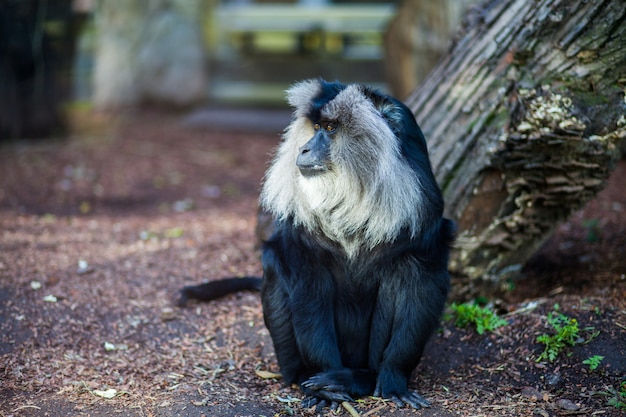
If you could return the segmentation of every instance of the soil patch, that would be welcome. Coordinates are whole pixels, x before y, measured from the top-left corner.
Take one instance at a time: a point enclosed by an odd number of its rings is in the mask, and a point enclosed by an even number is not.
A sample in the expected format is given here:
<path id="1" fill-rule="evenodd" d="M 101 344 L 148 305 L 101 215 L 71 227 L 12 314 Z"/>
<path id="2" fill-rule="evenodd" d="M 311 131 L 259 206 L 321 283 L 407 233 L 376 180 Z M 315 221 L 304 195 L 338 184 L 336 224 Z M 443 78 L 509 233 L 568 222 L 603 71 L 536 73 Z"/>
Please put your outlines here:
<path id="1" fill-rule="evenodd" d="M 94 122 L 73 137 L 55 142 L 21 142 L 0 146 L 0 416 L 128 415 L 133 416 L 259 416 L 316 414 L 298 407 L 301 392 L 266 374 L 278 371 L 268 333 L 264 326 L 258 293 L 243 293 L 209 304 L 195 304 L 186 310 L 175 307 L 173 301 L 180 286 L 226 276 L 260 275 L 261 269 L 255 234 L 258 188 L 281 131 L 256 133 L 222 130 L 193 123 L 181 116 L 145 111 L 115 124 L 107 119 Z M 393 404 L 370 397 L 353 404 L 361 416 L 546 416 L 577 415 L 621 416 L 625 412 L 610 404 L 626 399 L 619 385 L 626 380 L 626 194 L 623 183 L 626 165 L 622 160 L 605 191 L 561 227 L 524 269 L 524 275 L 495 307 L 509 324 L 479 336 L 474 329 L 457 329 L 449 319 L 431 341 L 411 385 L 434 403 L 432 409 L 416 411 L 396 408 Z M 581 342 L 565 350 L 554 362 L 536 361 L 543 350 L 536 337 L 551 331 L 545 319 L 558 303 L 558 312 L 578 320 Z M 604 357 L 595 371 L 582 362 L 595 355 Z"/>

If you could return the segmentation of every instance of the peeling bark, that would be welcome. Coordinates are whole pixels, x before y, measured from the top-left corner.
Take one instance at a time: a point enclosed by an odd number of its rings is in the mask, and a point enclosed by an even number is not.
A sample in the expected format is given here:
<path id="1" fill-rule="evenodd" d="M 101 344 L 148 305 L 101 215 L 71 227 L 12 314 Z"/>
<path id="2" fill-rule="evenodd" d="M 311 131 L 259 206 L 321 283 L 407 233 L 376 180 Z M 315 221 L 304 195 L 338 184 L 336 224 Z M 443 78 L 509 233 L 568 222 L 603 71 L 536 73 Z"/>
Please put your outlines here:
<path id="1" fill-rule="evenodd" d="M 560 0 L 491 0 L 464 17 L 466 23 L 450 51 L 420 87 L 407 100 L 428 140 L 432 164 L 446 201 L 446 215 L 459 222 L 459 234 L 451 265 L 453 272 L 469 277 L 469 292 L 501 289 L 558 225 L 602 189 L 618 157 L 617 145 L 626 137 L 626 107 L 624 96 L 626 81 L 626 11 L 623 0 L 590 0 L 583 2 Z"/>

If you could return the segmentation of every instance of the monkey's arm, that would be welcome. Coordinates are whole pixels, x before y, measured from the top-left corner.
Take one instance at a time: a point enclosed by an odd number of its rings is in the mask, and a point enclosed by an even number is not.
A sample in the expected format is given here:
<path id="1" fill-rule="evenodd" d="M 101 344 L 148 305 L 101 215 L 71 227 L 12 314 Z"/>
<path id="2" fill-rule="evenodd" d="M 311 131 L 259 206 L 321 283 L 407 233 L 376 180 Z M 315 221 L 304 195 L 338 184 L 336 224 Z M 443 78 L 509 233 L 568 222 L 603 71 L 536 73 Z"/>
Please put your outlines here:
<path id="1" fill-rule="evenodd" d="M 391 309 L 390 313 L 393 318 L 391 322 L 374 323 L 372 333 L 383 330 L 385 326 L 390 333 L 387 343 L 383 346 L 374 342 L 371 347 L 373 353 L 380 352 L 381 358 L 378 370 L 378 376 L 374 395 L 392 399 L 399 405 L 409 404 L 416 409 L 430 404 L 418 394 L 408 390 L 408 379 L 412 371 L 418 364 L 429 337 L 438 326 L 440 316 L 444 307 L 449 285 L 449 276 L 441 261 L 427 262 L 409 256 L 404 262 L 399 262 L 392 273 L 381 287 L 379 295 L 379 305 L 385 304 L 384 308 Z"/>
<path id="2" fill-rule="evenodd" d="M 177 305 L 181 307 L 185 307 L 189 299 L 196 299 L 202 301 L 211 301 L 229 294 L 241 291 L 248 290 L 260 291 L 263 279 L 256 277 L 243 277 L 241 278 L 227 278 L 209 282 L 203 284 L 192 286 L 186 286 L 180 290 L 179 297 Z"/>
<path id="3" fill-rule="evenodd" d="M 338 346 L 333 313 L 333 287 L 331 274 L 321 265 L 314 265 L 315 254 L 305 253 L 297 242 L 279 233 L 265 244 L 263 257 L 264 273 L 264 282 L 262 292 L 263 307 L 266 324 L 272 337 L 278 361 L 286 381 L 300 383 L 313 374 L 325 370 L 342 368 L 341 356 Z"/>
<path id="4" fill-rule="evenodd" d="M 262 292 L 262 299 L 264 320 L 272 339 L 275 351 L 284 381 L 289 384 L 298 382 L 305 369 L 305 366 L 296 343 L 293 326 L 291 312 L 288 305 L 289 291 L 284 278 L 285 272 L 273 250 L 267 248 L 267 243 L 263 253 L 264 277 Z"/>

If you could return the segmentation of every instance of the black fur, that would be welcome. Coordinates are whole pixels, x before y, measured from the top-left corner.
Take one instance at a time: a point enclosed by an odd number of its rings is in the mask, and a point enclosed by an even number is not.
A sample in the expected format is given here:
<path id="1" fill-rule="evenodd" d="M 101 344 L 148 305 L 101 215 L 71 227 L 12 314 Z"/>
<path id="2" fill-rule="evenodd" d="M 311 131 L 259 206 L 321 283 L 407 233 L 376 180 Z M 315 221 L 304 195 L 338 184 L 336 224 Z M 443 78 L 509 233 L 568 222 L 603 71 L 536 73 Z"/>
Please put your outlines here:
<path id="1" fill-rule="evenodd" d="M 294 226 L 288 221 L 278 225 L 277 231 L 266 244 L 263 257 L 264 279 L 262 298 L 266 324 L 272 335 L 279 364 L 286 383 L 302 383 L 304 392 L 311 396 L 329 400 L 337 400 L 323 391 L 350 397 L 375 394 L 387 398 L 408 396 L 407 381 L 412 371 L 418 364 L 426 342 L 437 326 L 448 290 L 447 261 L 447 245 L 451 238 L 451 225 L 445 220 L 426 233 L 430 241 L 400 237 L 394 242 L 366 253 L 351 262 L 330 242 Z"/>
<path id="2" fill-rule="evenodd" d="M 421 396 L 408 390 L 408 379 L 419 362 L 427 340 L 438 325 L 449 288 L 447 267 L 449 246 L 453 238 L 453 223 L 442 217 L 443 201 L 430 167 L 424 137 L 409 110 L 399 101 L 365 87 L 352 93 L 358 98 L 360 93 L 375 106 L 376 111 L 371 114 L 357 114 L 349 117 L 383 118 L 398 143 L 402 166 L 411 171 L 420 187 L 409 193 L 421 193 L 415 212 L 421 222 L 416 233 L 414 225 L 401 228 L 393 237 L 369 247 L 365 241 L 357 250 L 346 251 L 342 243 L 325 234 L 322 227 L 311 226 L 315 221 L 303 222 L 296 212 L 277 216 L 274 234 L 264 245 L 262 299 L 265 322 L 273 341 L 278 361 L 285 383 L 299 383 L 307 398 L 305 405 L 326 405 L 366 395 L 376 395 L 418 408 L 429 404 Z M 317 124 L 323 109 L 348 87 L 341 84 L 319 81 L 307 110 L 300 113 Z M 350 140 L 359 140 L 341 129 L 329 142 L 331 147 L 340 146 L 338 140 L 350 149 Z M 184 298 L 203 298 L 214 290 L 186 287 L 183 291 Z M 299 175 L 296 169 L 283 175 Z M 334 160 L 329 168 L 343 161 Z M 306 96 L 305 91 L 292 100 Z M 272 182 L 271 173 L 265 181 Z"/>
<path id="3" fill-rule="evenodd" d="M 179 297 L 177 304 L 181 307 L 185 307 L 189 299 L 194 299 L 198 300 L 209 301 L 220 298 L 231 293 L 247 290 L 254 290 L 259 291 L 262 286 L 262 280 L 257 277 L 244 277 L 240 278 L 228 278 L 193 286 L 188 286 L 184 287 L 180 290 Z"/>
<path id="4" fill-rule="evenodd" d="M 320 116 L 321 110 L 323 106 L 333 99 L 339 92 L 345 89 L 345 85 L 338 82 L 323 82 L 323 87 L 317 97 L 314 98 L 310 104 L 309 110 L 307 116 L 312 120 L 316 122 L 320 121 Z"/>

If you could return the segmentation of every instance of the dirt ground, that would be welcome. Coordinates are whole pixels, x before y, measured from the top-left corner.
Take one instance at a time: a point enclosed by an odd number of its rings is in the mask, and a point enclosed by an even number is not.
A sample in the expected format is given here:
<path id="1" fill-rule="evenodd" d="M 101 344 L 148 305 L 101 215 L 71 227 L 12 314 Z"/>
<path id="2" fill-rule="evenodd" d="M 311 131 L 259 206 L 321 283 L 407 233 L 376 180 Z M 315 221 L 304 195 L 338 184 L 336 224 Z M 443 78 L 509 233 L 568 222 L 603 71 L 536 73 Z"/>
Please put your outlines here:
<path id="1" fill-rule="evenodd" d="M 79 133 L 60 141 L 11 143 L 0 147 L 0 416 L 263 416 L 316 414 L 298 406 L 299 390 L 283 386 L 273 373 L 278 371 L 268 333 L 263 324 L 259 294 L 240 293 L 210 304 L 195 304 L 184 310 L 173 304 L 179 287 L 217 277 L 261 274 L 254 230 L 259 184 L 279 134 L 266 128 L 260 133 L 215 129 L 219 122 L 192 129 L 183 116 L 151 112 L 138 113 L 121 122 L 99 117 L 77 125 Z M 626 356 L 626 162 L 621 161 L 605 191 L 563 225 L 524 269 L 524 276 L 495 307 L 509 324 L 483 336 L 471 328 L 456 328 L 452 320 L 443 320 L 413 378 L 412 386 L 432 402 L 431 409 L 417 411 L 396 408 L 392 403 L 369 397 L 352 405 L 361 416 L 626 416 L 615 404 L 626 402 Z M 551 362 L 537 360 L 543 349 L 536 337 L 550 333 L 545 317 L 557 304 L 561 313 L 576 319 L 581 329 L 579 343 Z M 596 370 L 582 362 L 596 354 L 604 357 Z"/>

